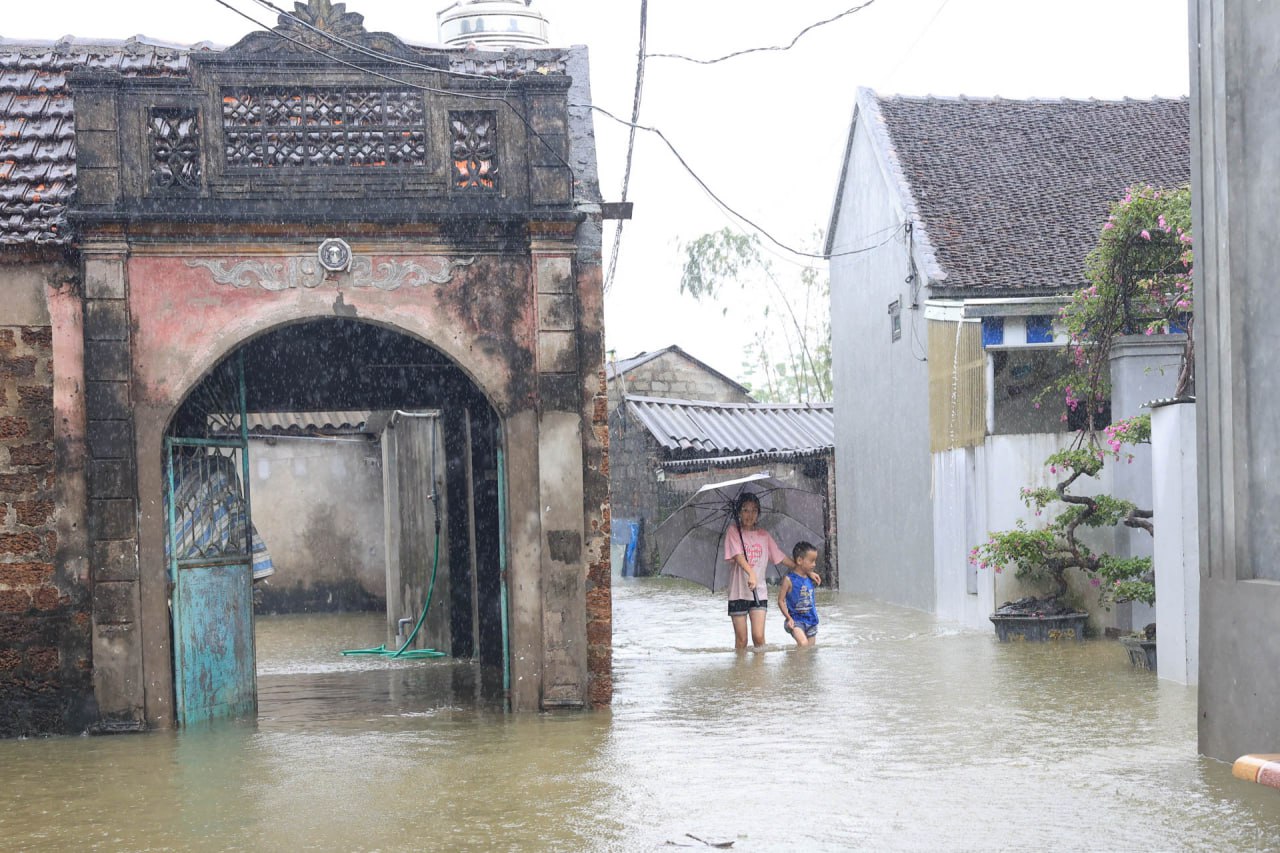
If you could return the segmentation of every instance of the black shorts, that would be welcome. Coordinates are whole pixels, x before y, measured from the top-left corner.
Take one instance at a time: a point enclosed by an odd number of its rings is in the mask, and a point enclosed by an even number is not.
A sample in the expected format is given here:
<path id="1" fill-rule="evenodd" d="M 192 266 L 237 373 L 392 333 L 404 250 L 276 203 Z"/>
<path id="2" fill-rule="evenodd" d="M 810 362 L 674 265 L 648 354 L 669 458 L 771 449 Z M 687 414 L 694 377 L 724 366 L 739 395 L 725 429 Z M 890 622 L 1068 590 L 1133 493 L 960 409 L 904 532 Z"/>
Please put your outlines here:
<path id="1" fill-rule="evenodd" d="M 740 615 L 744 615 L 753 610 L 767 610 L 769 605 L 767 598 L 758 601 L 749 599 L 733 599 L 728 601 L 728 614 L 731 616 Z"/>

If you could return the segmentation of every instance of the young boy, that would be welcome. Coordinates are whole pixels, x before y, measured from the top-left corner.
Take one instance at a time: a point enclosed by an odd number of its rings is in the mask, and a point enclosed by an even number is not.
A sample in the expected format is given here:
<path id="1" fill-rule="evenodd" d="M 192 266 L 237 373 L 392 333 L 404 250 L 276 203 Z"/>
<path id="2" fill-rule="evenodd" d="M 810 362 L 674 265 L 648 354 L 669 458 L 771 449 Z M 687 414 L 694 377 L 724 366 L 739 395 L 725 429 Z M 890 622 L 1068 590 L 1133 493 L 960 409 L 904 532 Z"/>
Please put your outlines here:
<path id="1" fill-rule="evenodd" d="M 815 570 L 819 551 L 809 542 L 801 541 L 794 546 L 792 555 L 795 566 L 782 580 L 779 591 L 778 605 L 784 617 L 786 630 L 791 634 L 799 646 L 816 645 L 819 619 L 816 609 L 815 594 L 816 586 L 822 582 Z"/>

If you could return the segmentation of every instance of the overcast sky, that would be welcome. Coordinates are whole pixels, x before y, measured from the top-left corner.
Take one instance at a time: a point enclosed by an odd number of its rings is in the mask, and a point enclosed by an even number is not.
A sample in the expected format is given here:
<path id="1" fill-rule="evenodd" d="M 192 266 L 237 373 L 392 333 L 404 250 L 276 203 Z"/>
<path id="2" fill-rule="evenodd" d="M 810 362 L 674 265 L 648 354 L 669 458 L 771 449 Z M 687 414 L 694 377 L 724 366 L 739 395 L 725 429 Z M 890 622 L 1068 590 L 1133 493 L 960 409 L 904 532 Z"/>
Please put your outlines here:
<path id="1" fill-rule="evenodd" d="M 866 85 L 883 93 L 1101 99 L 1183 96 L 1188 90 L 1187 0 L 878 0 L 864 10 L 809 33 L 790 51 L 753 54 L 709 67 L 656 57 L 648 61 L 642 122 L 660 127 L 720 197 L 790 245 L 805 246 L 829 216 L 855 89 Z M 606 304 L 608 344 L 620 358 L 675 343 L 731 375 L 740 375 L 743 318 L 752 312 L 748 305 L 725 317 L 718 308 L 694 306 L 678 294 L 679 242 L 724 227 L 730 221 L 685 173 L 659 141 L 642 133 L 637 145 L 631 186 L 636 219 L 626 224 L 618 274 Z M 6 0 L 0 35 L 13 39 L 55 39 L 64 36 L 123 38 L 137 34 L 167 41 L 233 43 L 254 26 L 211 0 Z M 862 0 L 649 0 L 649 51 L 710 57 L 749 47 L 786 43 L 804 27 L 856 5 Z M 634 83 L 640 0 L 534 0 L 550 20 L 555 43 L 589 45 L 594 102 L 618 115 L 629 116 Z M 348 10 L 364 14 L 367 28 L 392 32 L 413 43 L 436 41 L 435 13 L 450 0 L 347 0 Z M 619 199 L 626 148 L 626 130 L 597 117 L 598 155 L 605 199 Z M 262 21 L 272 18 L 251 0 L 227 0 Z"/>

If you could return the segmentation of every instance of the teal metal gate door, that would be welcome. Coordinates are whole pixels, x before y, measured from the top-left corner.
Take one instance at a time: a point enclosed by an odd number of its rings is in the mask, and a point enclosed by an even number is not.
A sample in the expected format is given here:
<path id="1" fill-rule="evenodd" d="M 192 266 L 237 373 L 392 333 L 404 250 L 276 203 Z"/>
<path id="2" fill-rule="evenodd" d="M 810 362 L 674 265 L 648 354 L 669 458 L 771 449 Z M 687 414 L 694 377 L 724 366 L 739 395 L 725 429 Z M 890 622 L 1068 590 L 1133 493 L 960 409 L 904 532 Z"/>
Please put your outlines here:
<path id="1" fill-rule="evenodd" d="M 243 373 L 236 364 L 237 412 L 205 418 L 206 436 L 199 437 L 168 436 L 165 441 L 167 489 L 169 571 L 171 575 L 176 715 L 179 725 L 186 726 L 216 719 L 256 716 L 256 675 L 252 598 L 254 541 L 250 514 L 248 436 L 244 412 Z"/>

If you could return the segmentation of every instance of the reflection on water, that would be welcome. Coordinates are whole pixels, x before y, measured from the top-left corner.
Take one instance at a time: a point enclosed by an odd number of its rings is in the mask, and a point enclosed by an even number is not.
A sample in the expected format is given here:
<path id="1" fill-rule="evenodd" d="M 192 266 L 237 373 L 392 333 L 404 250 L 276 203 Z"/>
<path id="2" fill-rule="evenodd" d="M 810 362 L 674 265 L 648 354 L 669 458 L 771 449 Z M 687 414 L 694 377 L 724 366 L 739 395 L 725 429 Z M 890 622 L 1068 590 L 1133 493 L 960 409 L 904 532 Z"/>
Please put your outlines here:
<path id="1" fill-rule="evenodd" d="M 380 616 L 267 617 L 258 622 L 260 720 L 195 733 L 0 742 L 0 836 L 6 849 L 43 850 L 452 850 L 459 849 L 656 850 L 672 842 L 733 840 L 736 850 L 825 849 L 981 850 L 1042 848 L 1086 850 L 1280 850 L 1280 795 L 1231 778 L 1228 766 L 1195 758 L 1195 693 L 1133 670 L 1115 643 L 998 646 L 991 635 L 950 629 L 923 615 L 848 597 L 820 597 L 823 626 L 817 650 L 794 650 L 771 613 L 766 651 L 737 654 L 721 598 L 664 581 L 621 581 L 615 596 L 616 699 L 612 713 L 504 716 L 487 677 L 467 664 L 339 657 L 337 651 L 384 641 Z"/>

